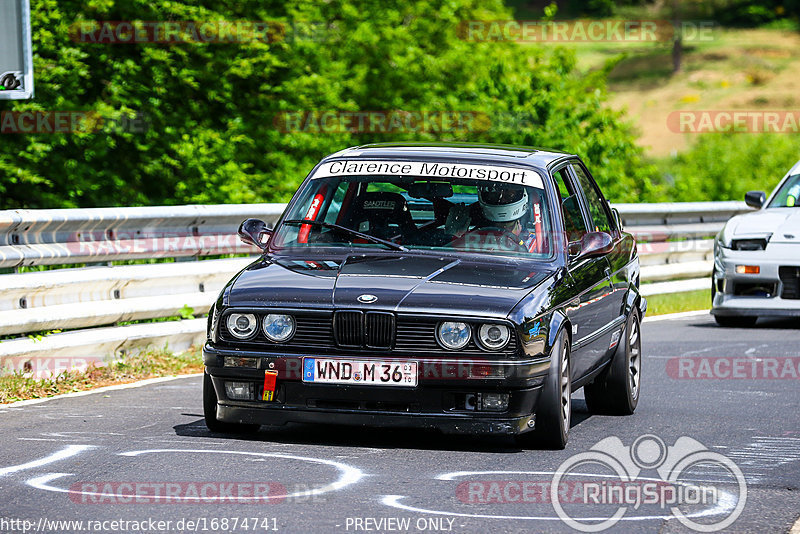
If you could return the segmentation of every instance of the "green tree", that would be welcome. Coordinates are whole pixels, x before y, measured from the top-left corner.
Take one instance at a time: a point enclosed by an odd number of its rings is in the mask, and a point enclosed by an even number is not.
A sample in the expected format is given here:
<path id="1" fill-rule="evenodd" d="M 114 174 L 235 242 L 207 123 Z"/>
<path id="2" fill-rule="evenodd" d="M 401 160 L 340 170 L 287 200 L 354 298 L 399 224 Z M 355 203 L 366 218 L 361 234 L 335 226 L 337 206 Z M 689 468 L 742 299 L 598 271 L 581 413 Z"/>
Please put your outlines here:
<path id="1" fill-rule="evenodd" d="M 500 1 L 454 0 L 310 2 L 306 0 L 200 0 L 36 0 L 32 5 L 36 98 L 30 102 L 0 102 L 0 111 L 73 110 L 96 111 L 108 120 L 144 120 L 144 129 L 112 128 L 93 133 L 59 134 L 4 134 L 0 146 L 0 208 L 285 201 L 320 157 L 349 145 L 388 140 L 472 141 L 536 145 L 580 153 L 613 201 L 636 201 L 656 198 L 650 183 L 652 168 L 644 165 L 629 125 L 605 104 L 605 70 L 585 76 L 576 71 L 574 55 L 562 48 L 524 47 L 512 42 L 471 42 L 460 37 L 463 21 L 507 20 L 513 17 Z M 274 120 L 282 112 L 301 110 L 463 110 L 484 113 L 492 123 L 466 132 L 407 132 L 402 134 L 293 132 L 276 128 Z M 285 25 L 281 39 L 220 44 L 106 44 L 81 42 L 73 37 L 76 22 L 89 21 L 273 21 Z"/>
<path id="2" fill-rule="evenodd" d="M 667 197 L 673 201 L 702 201 L 742 200 L 748 190 L 764 190 L 769 193 L 797 160 L 799 155 L 797 142 L 791 134 L 777 134 L 711 133 L 702 135 L 687 152 L 660 162 L 659 169 L 669 180 Z"/>

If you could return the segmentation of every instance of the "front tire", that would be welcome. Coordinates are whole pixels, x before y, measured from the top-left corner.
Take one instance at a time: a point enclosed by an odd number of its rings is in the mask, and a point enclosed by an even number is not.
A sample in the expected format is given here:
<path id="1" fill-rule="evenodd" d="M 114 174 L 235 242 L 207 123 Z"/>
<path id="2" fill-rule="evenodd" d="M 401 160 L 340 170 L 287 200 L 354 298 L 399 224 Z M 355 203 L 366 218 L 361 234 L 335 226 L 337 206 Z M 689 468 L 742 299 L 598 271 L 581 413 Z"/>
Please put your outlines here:
<path id="1" fill-rule="evenodd" d="M 219 421 L 216 417 L 216 412 L 218 401 L 210 375 L 204 372 L 203 389 L 203 398 L 204 418 L 206 426 L 211 432 L 224 433 L 236 433 L 241 434 L 252 433 L 258 430 L 260 425 L 255 424 L 233 423 Z"/>
<path id="2" fill-rule="evenodd" d="M 639 312 L 637 308 L 633 308 L 628 318 L 622 340 L 618 346 L 608 368 L 591 383 L 583 387 L 587 406 L 590 411 L 597 414 L 620 415 L 630 415 L 634 413 L 639 401 L 642 358 L 641 343 L 641 321 Z"/>
<path id="3" fill-rule="evenodd" d="M 557 338 L 552 350 L 551 366 L 538 402 L 535 429 L 530 432 L 519 437 L 520 443 L 526 446 L 531 445 L 558 450 L 564 449 L 568 439 L 571 417 L 571 396 L 572 390 L 570 373 L 571 369 L 569 339 L 563 328 Z"/>

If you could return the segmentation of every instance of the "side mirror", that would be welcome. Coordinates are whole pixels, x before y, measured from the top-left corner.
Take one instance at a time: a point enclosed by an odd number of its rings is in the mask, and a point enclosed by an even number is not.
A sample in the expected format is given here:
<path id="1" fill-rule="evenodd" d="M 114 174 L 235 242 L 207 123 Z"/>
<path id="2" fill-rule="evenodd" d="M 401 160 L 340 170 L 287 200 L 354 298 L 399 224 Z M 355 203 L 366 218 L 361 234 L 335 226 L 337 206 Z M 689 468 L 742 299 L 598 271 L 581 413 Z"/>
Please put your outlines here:
<path id="1" fill-rule="evenodd" d="M 244 243 L 258 247 L 262 251 L 266 249 L 273 230 L 269 229 L 264 221 L 257 219 L 251 218 L 244 221 L 240 226 L 238 230 L 238 234 L 240 238 Z"/>
<path id="2" fill-rule="evenodd" d="M 613 250 L 613 238 L 607 232 L 591 232 L 584 234 L 581 240 L 579 256 L 582 257 L 586 257 L 607 254 Z"/>
<path id="3" fill-rule="evenodd" d="M 745 202 L 748 206 L 756 209 L 760 209 L 766 201 L 766 194 L 762 191 L 748 191 L 745 196 Z"/>

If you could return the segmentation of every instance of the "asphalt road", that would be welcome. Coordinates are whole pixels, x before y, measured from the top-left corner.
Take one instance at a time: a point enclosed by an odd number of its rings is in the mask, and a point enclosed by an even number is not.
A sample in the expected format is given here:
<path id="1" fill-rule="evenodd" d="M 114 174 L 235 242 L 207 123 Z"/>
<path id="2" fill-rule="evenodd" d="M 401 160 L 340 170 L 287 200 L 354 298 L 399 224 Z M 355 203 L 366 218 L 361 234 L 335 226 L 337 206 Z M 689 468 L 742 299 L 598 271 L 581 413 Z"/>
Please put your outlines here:
<path id="1" fill-rule="evenodd" d="M 628 417 L 589 416 L 580 392 L 573 397 L 573 428 L 565 451 L 522 450 L 506 439 L 443 436 L 433 432 L 367 430 L 327 426 L 266 427 L 250 438 L 209 434 L 201 418 L 201 377 L 183 378 L 137 387 L 0 410 L 0 532 L 176 532 L 180 531 L 217 532 L 575 532 L 558 516 L 549 500 L 549 486 L 558 467 L 585 452 L 607 437 L 623 448 L 612 454 L 627 469 L 628 487 L 643 490 L 648 480 L 675 491 L 692 488 L 703 490 L 701 502 L 686 491 L 678 508 L 690 521 L 710 525 L 741 513 L 725 532 L 788 532 L 800 513 L 800 397 L 797 372 L 800 331 L 790 322 L 768 322 L 751 329 L 721 329 L 706 315 L 644 323 L 643 395 L 635 415 Z M 582 491 L 622 486 L 610 460 L 585 463 L 568 471 L 561 507 L 568 516 L 595 524 L 619 510 L 619 501 L 589 500 Z M 628 493 L 620 519 L 608 532 L 691 532 L 671 511 L 673 493 L 666 493 L 663 502 L 637 504 Z M 657 468 L 687 457 L 691 449 L 706 461 L 674 471 L 676 478 L 659 473 Z M 737 468 L 743 473 L 746 498 L 736 478 Z M 170 494 L 169 502 L 148 496 Z M 215 500 L 218 491 L 234 499 Z M 83 521 L 79 524 L 58 524 L 53 521 Z M 140 503 L 127 496 L 138 491 Z"/>

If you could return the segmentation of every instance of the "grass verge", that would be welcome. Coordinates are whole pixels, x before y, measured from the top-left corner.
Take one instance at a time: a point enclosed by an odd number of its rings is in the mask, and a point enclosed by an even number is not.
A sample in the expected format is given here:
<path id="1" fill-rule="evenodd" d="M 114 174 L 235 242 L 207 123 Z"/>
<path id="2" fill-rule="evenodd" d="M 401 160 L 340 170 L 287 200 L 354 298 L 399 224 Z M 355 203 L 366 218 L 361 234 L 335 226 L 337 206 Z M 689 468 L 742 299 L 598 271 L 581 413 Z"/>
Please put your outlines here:
<path id="1" fill-rule="evenodd" d="M 711 301 L 711 291 L 709 289 L 694 291 L 650 296 L 646 297 L 648 305 L 646 315 L 651 316 L 699 310 L 704 310 L 709 309 Z"/>
<path id="2" fill-rule="evenodd" d="M 18 371 L 12 374 L 0 376 L 0 404 L 10 403 L 23 400 L 43 398 L 61 394 L 88 390 L 109 385 L 127 383 L 150 378 L 202 372 L 203 368 L 201 350 L 195 349 L 178 355 L 162 350 L 139 353 L 101 367 L 90 366 L 85 371 L 68 371 L 51 378 L 39 379 L 26 376 Z"/>

